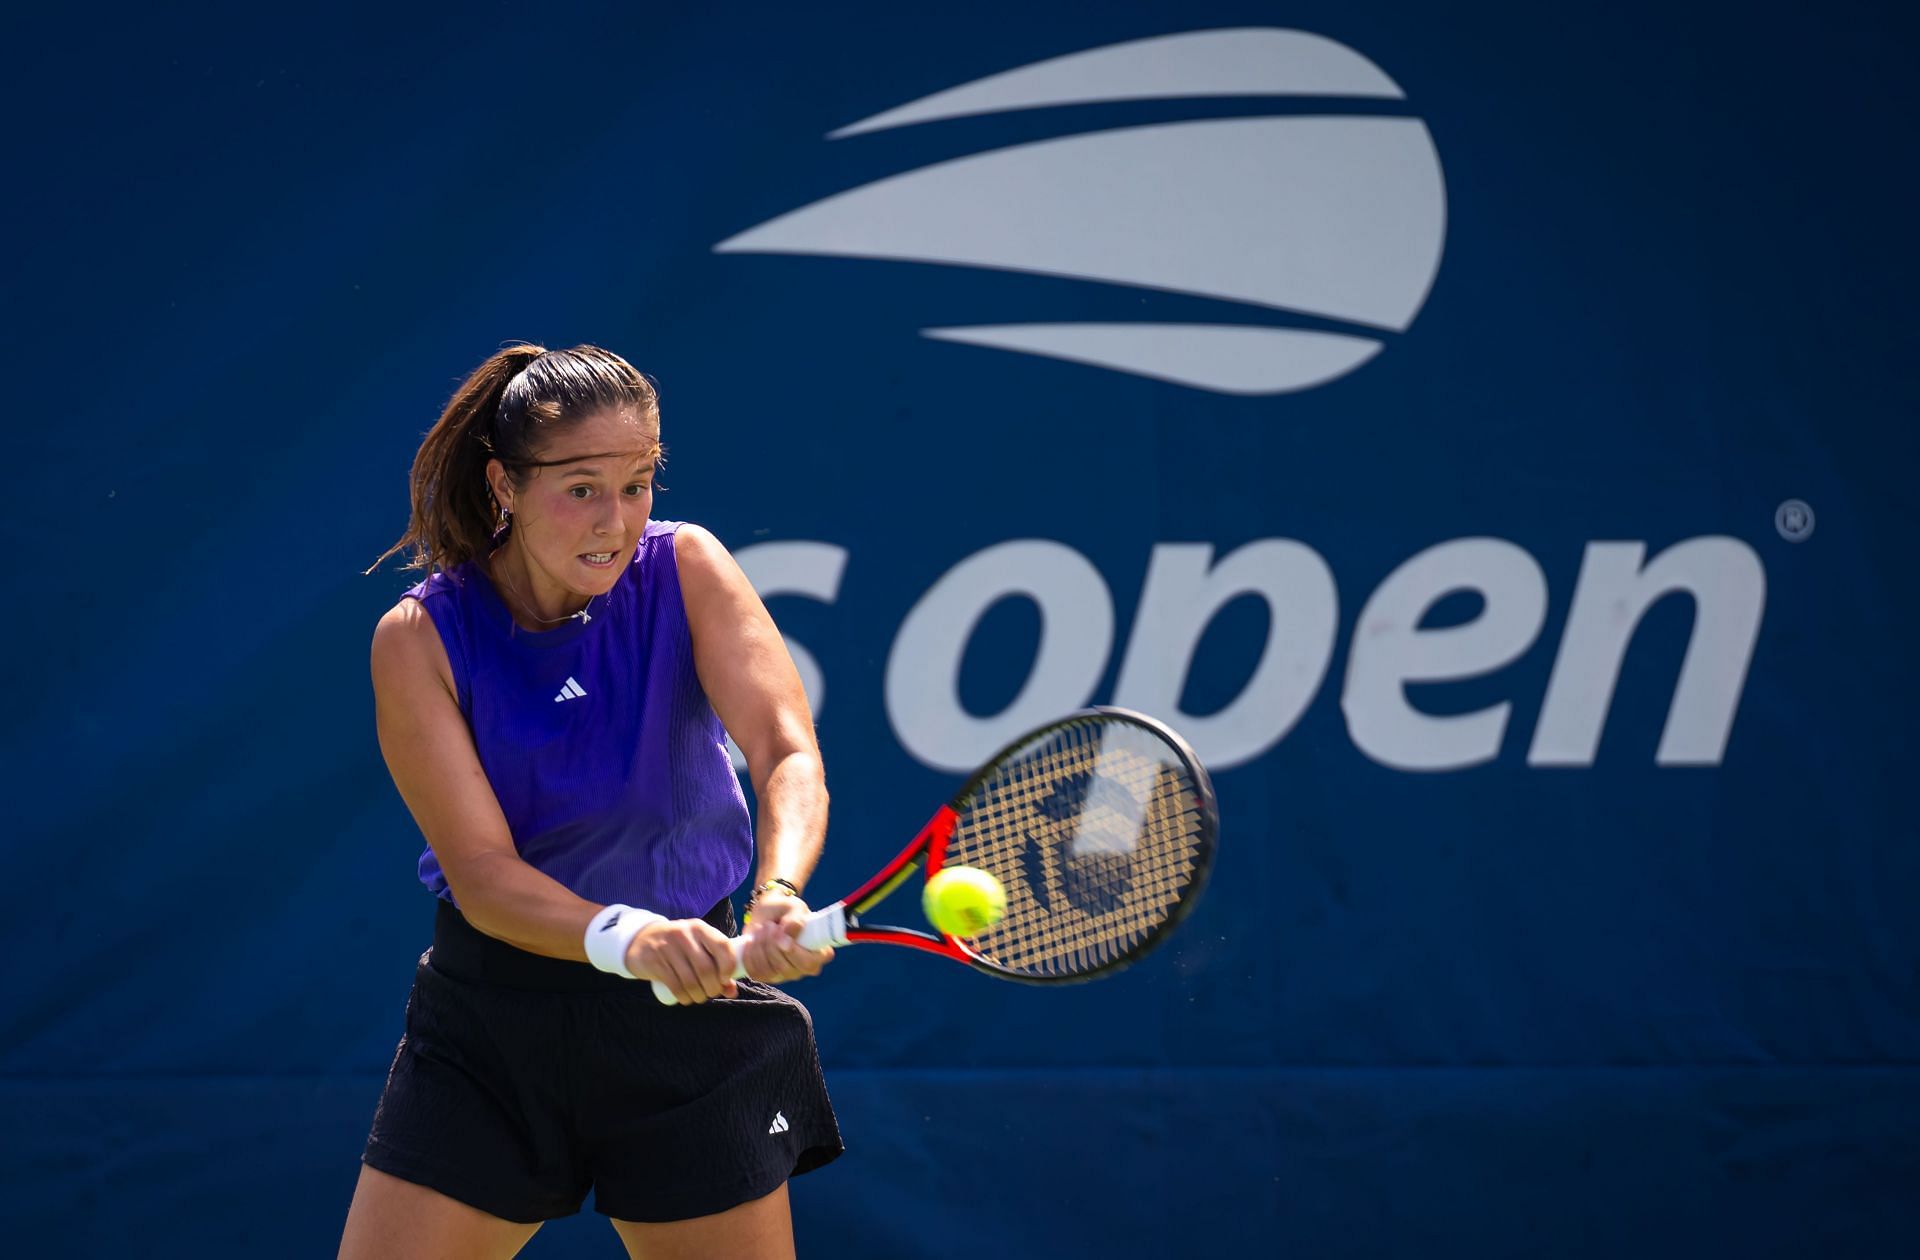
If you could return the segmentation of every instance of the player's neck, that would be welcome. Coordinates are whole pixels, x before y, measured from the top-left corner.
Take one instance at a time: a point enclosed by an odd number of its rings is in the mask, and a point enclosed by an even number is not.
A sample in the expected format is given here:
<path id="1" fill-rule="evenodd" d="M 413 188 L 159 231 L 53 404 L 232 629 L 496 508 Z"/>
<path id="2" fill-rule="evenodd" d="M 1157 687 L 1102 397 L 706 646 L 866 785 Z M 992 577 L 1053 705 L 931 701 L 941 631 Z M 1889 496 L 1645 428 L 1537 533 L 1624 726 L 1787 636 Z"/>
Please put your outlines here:
<path id="1" fill-rule="evenodd" d="M 559 587 L 534 570 L 524 551 L 510 539 L 489 557 L 487 567 L 489 576 L 515 621 L 525 629 L 540 631 L 548 630 L 573 618 L 591 602 L 591 598 Z"/>

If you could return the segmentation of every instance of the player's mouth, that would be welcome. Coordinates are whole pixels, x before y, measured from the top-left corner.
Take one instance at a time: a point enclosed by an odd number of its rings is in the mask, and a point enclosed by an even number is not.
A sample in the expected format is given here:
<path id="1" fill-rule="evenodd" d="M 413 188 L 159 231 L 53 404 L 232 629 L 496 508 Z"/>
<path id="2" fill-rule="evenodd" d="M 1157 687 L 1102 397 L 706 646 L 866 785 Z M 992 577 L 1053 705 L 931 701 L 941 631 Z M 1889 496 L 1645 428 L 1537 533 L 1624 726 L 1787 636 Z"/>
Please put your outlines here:
<path id="1" fill-rule="evenodd" d="M 608 569 L 613 567 L 614 563 L 615 552 L 604 552 L 602 553 L 583 553 L 579 558 L 589 567 L 597 569 Z"/>

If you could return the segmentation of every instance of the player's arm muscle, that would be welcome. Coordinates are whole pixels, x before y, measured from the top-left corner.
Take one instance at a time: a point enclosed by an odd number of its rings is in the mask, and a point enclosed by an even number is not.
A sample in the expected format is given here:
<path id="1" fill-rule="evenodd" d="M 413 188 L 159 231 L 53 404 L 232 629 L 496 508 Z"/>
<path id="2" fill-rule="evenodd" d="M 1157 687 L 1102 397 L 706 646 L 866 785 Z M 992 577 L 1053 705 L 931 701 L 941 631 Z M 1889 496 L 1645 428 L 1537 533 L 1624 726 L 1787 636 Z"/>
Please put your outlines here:
<path id="1" fill-rule="evenodd" d="M 819 857 L 827 820 L 828 797 L 810 710 L 797 673 L 777 628 L 737 563 L 710 532 L 688 524 L 678 529 L 674 543 L 699 679 L 718 716 L 746 758 L 759 808 L 759 882 L 778 876 L 803 886 Z"/>
<path id="2" fill-rule="evenodd" d="M 484 772 L 456 700 L 444 648 L 426 610 L 415 600 L 404 600 L 382 618 L 375 631 L 371 659 L 379 743 L 394 782 L 440 864 L 465 916 L 480 930 L 528 950 L 553 957 L 584 961 L 583 935 L 596 906 L 520 860 L 506 820 Z"/>

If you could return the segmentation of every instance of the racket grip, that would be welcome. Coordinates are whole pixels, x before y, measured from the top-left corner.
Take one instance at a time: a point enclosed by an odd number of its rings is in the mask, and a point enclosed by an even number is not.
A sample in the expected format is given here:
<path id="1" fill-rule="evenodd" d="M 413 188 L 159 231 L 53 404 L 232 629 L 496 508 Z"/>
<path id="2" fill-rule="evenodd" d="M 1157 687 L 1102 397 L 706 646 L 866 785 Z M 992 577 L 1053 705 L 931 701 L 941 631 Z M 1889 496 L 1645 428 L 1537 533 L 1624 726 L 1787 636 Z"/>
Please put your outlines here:
<path id="1" fill-rule="evenodd" d="M 837 902 L 832 905 L 810 913 L 798 937 L 798 944 L 810 950 L 847 944 L 846 908 L 844 902 Z M 660 980 L 653 980 L 651 984 L 655 996 L 663 1005 L 679 1005 L 672 990 Z M 736 962 L 733 979 L 746 979 L 746 970 L 739 960 L 743 942 L 736 937 L 731 943 Z"/>

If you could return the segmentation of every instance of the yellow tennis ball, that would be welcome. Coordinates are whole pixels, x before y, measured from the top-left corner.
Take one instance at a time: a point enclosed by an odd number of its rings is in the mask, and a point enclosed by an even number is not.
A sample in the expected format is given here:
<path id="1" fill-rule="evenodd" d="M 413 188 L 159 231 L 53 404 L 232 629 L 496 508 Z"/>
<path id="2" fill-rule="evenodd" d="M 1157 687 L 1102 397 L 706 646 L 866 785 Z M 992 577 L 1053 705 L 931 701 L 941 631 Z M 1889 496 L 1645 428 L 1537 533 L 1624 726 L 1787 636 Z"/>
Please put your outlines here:
<path id="1" fill-rule="evenodd" d="M 993 875 L 981 869 L 967 866 L 950 866 L 941 870 L 928 881 L 923 893 L 923 906 L 927 919 L 942 932 L 958 937 L 969 937 L 980 933 L 997 922 L 1005 913 L 1007 901 L 1005 889 Z"/>

